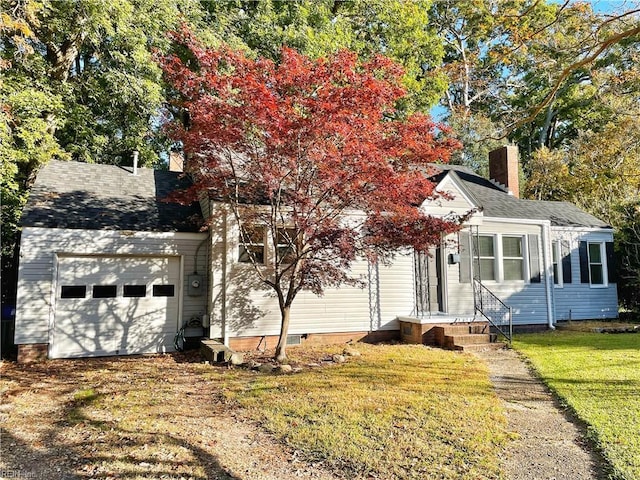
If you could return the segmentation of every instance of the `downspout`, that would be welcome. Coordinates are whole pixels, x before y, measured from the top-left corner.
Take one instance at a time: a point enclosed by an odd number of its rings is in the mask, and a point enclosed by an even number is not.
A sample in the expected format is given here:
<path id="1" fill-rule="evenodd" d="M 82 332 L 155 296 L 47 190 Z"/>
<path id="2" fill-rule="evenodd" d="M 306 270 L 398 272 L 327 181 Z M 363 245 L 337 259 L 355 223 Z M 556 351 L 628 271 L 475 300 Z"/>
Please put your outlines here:
<path id="1" fill-rule="evenodd" d="M 227 263 L 229 258 L 228 251 L 229 244 L 228 233 L 228 212 L 224 208 L 223 221 L 223 252 L 222 267 L 221 290 L 221 295 L 222 307 L 221 311 L 222 329 L 222 339 L 225 346 L 229 347 L 229 341 L 227 329 L 227 277 L 229 270 Z"/>
<path id="2" fill-rule="evenodd" d="M 550 330 L 555 330 L 555 325 L 552 288 L 553 283 L 552 274 L 552 265 L 550 248 L 551 244 L 550 235 L 550 222 L 544 222 L 542 225 L 543 262 L 543 267 L 545 283 L 545 288 L 547 303 L 548 326 Z"/>
<path id="3" fill-rule="evenodd" d="M 138 164 L 139 152 L 136 150 L 134 150 L 133 153 L 133 167 L 132 174 L 133 176 L 137 176 L 138 172 Z"/>

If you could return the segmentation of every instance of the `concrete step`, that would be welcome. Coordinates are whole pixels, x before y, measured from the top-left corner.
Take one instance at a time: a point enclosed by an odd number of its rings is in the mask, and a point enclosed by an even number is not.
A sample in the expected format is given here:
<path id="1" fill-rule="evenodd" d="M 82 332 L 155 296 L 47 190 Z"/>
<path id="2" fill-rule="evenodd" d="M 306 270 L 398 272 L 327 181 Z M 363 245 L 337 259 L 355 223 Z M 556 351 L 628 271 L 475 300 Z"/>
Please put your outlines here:
<path id="1" fill-rule="evenodd" d="M 200 346 L 200 355 L 207 360 L 213 363 L 228 362 L 231 356 L 235 352 L 226 346 L 220 341 L 212 339 L 202 339 Z"/>
<path id="2" fill-rule="evenodd" d="M 506 344 L 502 342 L 495 342 L 491 343 L 486 343 L 463 345 L 457 346 L 453 349 L 460 351 L 469 352 L 500 350 L 506 348 Z"/>

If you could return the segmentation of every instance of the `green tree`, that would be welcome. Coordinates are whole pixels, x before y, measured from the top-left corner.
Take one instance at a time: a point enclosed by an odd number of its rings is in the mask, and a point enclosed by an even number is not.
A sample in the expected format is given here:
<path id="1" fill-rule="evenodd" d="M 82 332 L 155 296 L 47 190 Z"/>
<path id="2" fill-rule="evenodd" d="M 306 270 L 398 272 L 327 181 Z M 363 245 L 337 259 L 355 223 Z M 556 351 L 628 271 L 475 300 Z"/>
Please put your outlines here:
<path id="1" fill-rule="evenodd" d="M 61 1 L 0 0 L 0 71 L 0 164 L 2 179 L 2 243 L 3 295 L 13 289 L 4 282 L 14 277 L 13 253 L 17 246 L 18 221 L 32 181 L 38 169 L 52 158 L 72 158 L 91 162 L 120 163 L 126 161 L 134 149 L 140 150 L 143 165 L 160 164 L 160 153 L 166 150 L 166 143 L 159 131 L 159 120 L 164 102 L 163 86 L 160 70 L 153 58 L 153 48 L 169 49 L 166 31 L 189 19 L 200 26 L 206 18 L 198 2 L 171 0 L 152 2 L 132 0 L 91 0 Z"/>
<path id="2" fill-rule="evenodd" d="M 363 61 L 370 58 L 375 54 L 383 54 L 401 64 L 405 70 L 403 85 L 409 93 L 402 106 L 405 110 L 428 109 L 437 102 L 446 85 L 446 78 L 437 70 L 443 54 L 441 41 L 429 25 L 428 17 L 431 0 L 405 1 L 367 0 L 306 0 L 294 1 L 278 0 L 206 2 L 205 6 L 213 17 L 232 18 L 234 27 L 226 30 L 240 38 L 253 53 L 276 61 L 283 46 L 287 46 L 313 58 L 324 56 L 345 48 L 355 51 Z"/>
<path id="3" fill-rule="evenodd" d="M 621 303 L 626 307 L 640 310 L 640 297 L 638 287 L 640 283 L 640 232 L 638 210 L 640 203 L 640 132 L 637 121 L 639 109 L 635 109 L 627 102 L 628 116 L 617 117 L 616 123 L 609 123 L 599 131 L 580 132 L 567 148 L 552 150 L 543 148 L 534 152 L 531 161 L 531 171 L 525 190 L 527 197 L 546 200 L 567 200 L 607 222 L 616 229 L 616 248 L 619 258 L 619 291 Z"/>
<path id="4" fill-rule="evenodd" d="M 529 0 L 508 0 L 500 2 L 465 0 L 444 0 L 433 4 L 430 21 L 445 41 L 445 54 L 442 67 L 449 77 L 449 87 L 441 103 L 447 108 L 452 123 L 468 122 L 467 131 L 474 123 L 483 127 L 473 135 L 465 134 L 470 140 L 509 139 L 518 143 L 526 163 L 534 151 L 544 146 L 551 149 L 564 147 L 582 131 L 603 128 L 612 113 L 600 100 L 604 93 L 621 85 L 619 81 L 637 58 L 638 34 L 640 30 L 640 16 L 637 9 L 607 14 L 595 13 L 589 3 L 571 2 L 558 3 Z M 472 163 L 481 165 L 485 158 L 475 158 Z M 630 90 L 624 95 L 634 95 Z"/>

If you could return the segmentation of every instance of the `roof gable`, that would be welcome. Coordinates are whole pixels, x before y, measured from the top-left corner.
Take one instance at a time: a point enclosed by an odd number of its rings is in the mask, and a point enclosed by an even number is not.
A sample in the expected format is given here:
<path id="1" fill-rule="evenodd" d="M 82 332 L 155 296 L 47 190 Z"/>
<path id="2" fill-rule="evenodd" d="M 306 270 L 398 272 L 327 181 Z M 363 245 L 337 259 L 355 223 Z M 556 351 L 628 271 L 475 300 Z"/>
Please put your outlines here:
<path id="1" fill-rule="evenodd" d="M 527 200 L 518 198 L 508 193 L 505 189 L 491 181 L 484 178 L 463 167 L 451 165 L 435 165 L 441 172 L 433 178 L 439 185 L 446 177 L 455 178 L 457 183 L 469 196 L 478 207 L 482 209 L 484 218 L 498 218 L 532 220 L 549 220 L 552 226 L 599 228 L 611 228 L 608 224 L 568 202 Z"/>
<path id="2" fill-rule="evenodd" d="M 422 208 L 425 213 L 436 215 L 445 215 L 451 213 L 459 215 L 463 215 L 472 210 L 478 210 L 480 205 L 475 197 L 465 186 L 455 171 L 449 170 L 444 176 L 440 175 L 439 180 L 435 188 L 437 192 L 446 196 L 433 199 L 428 199 L 423 203 Z"/>

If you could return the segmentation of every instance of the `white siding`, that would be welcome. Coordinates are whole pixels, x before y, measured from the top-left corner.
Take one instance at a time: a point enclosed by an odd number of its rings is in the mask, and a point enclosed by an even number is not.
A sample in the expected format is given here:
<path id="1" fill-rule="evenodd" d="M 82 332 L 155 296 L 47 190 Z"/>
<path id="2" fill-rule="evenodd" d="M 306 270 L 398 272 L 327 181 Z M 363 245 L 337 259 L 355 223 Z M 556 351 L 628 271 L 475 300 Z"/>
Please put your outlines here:
<path id="1" fill-rule="evenodd" d="M 571 264 L 572 282 L 553 289 L 555 313 L 555 320 L 581 319 L 616 318 L 618 314 L 617 284 L 608 284 L 604 287 L 598 286 L 592 286 L 587 283 L 580 283 L 580 261 L 578 247 L 580 241 L 597 242 L 613 242 L 613 233 L 609 231 L 582 231 L 557 228 L 552 228 L 552 241 L 562 241 L 569 242 L 571 253 Z"/>
<path id="2" fill-rule="evenodd" d="M 292 306 L 289 333 L 295 334 L 387 330 L 398 329 L 397 316 L 409 314 L 413 308 L 413 265 L 412 255 L 397 255 L 392 265 L 378 267 L 377 274 L 370 279 L 368 262 L 362 260 L 353 262 L 351 276 L 363 280 L 363 288 L 346 285 L 336 288 L 327 288 L 320 298 L 307 290 L 298 294 Z M 281 320 L 277 299 L 272 291 L 261 284 L 252 265 L 237 263 L 238 249 L 237 234 L 233 217 L 220 205 L 214 205 L 213 216 L 216 220 L 212 227 L 212 275 L 211 338 L 222 337 L 225 329 L 228 337 L 274 335 L 279 335 Z M 374 295 L 380 291 L 379 299 Z"/>
<path id="3" fill-rule="evenodd" d="M 339 288 L 327 288 L 323 296 L 319 297 L 310 292 L 302 291 L 298 294 L 291 308 L 291 321 L 289 333 L 294 334 L 363 331 L 370 331 L 369 296 L 369 289 L 349 286 L 343 286 Z M 260 285 L 252 266 L 235 263 L 227 287 L 227 332 L 229 336 L 246 336 L 277 335 L 280 331 L 280 313 L 277 300 L 271 290 L 264 288 Z M 367 264 L 364 260 L 353 263 L 352 276 L 365 278 L 367 274 Z"/>
<path id="4" fill-rule="evenodd" d="M 206 310 L 206 295 L 192 297 L 187 294 L 187 277 L 196 270 L 206 277 L 207 265 L 207 249 L 201 246 L 196 259 L 196 251 L 208 234 L 201 233 L 163 233 L 119 231 L 102 231 L 40 228 L 25 227 L 22 233 L 18 282 L 18 292 L 16 317 L 15 340 L 16 344 L 39 343 L 48 343 L 50 339 L 50 327 L 53 319 L 54 297 L 52 291 L 54 284 L 57 254 L 84 255 L 176 256 L 182 258 L 183 266 L 183 300 L 181 321 L 185 322 L 195 315 L 202 315 Z M 208 291 L 206 283 L 202 292 Z"/>
<path id="5" fill-rule="evenodd" d="M 392 264 L 387 266 L 381 265 L 378 270 L 379 288 L 379 299 L 380 317 L 378 329 L 399 329 L 399 325 L 397 321 L 397 316 L 406 316 L 414 314 L 415 298 L 415 287 L 414 274 L 413 253 L 404 253 L 397 255 Z"/>
<path id="6" fill-rule="evenodd" d="M 484 281 L 485 286 L 490 290 L 507 305 L 512 307 L 514 324 L 546 324 L 548 320 L 545 275 L 541 274 L 541 283 L 531 283 L 527 280 L 523 281 Z M 448 284 L 448 313 L 454 315 L 472 315 L 474 310 L 472 283 L 460 283 L 460 265 L 456 264 L 452 265 L 448 264 L 447 268 Z M 532 234 L 538 236 L 538 248 L 540 260 L 539 267 L 542 272 L 543 247 L 542 242 L 542 229 L 540 225 L 493 222 L 485 217 L 483 223 L 479 228 L 479 234 L 502 235 L 519 235 L 526 236 Z M 453 241 L 447 245 L 447 253 L 458 253 L 458 246 L 453 235 L 447 238 Z M 528 278 L 528 251 L 525 249 L 525 278 Z"/>

